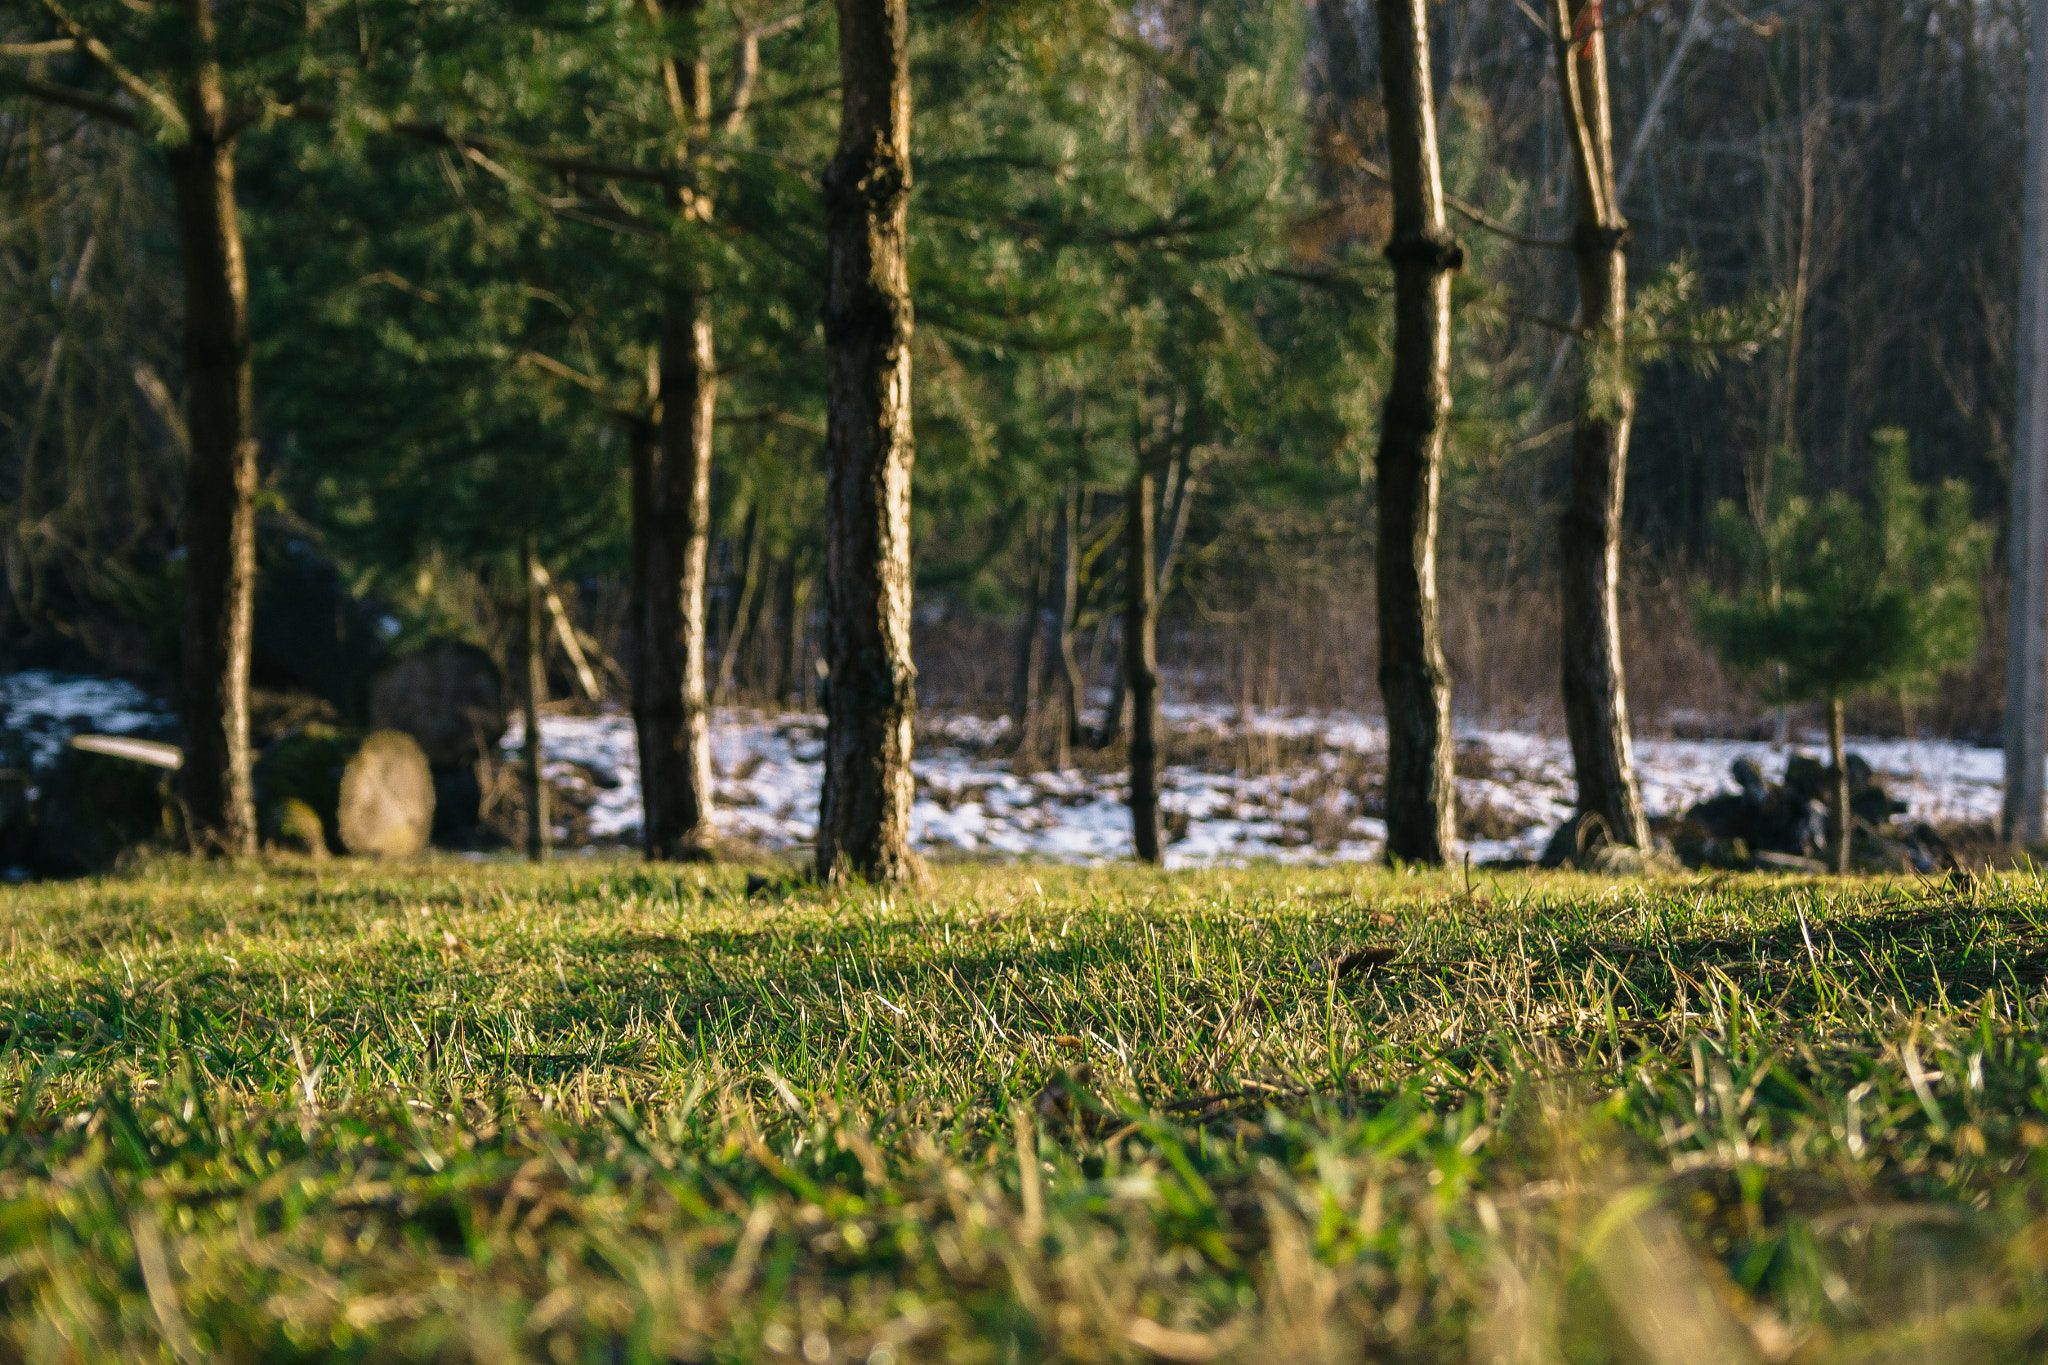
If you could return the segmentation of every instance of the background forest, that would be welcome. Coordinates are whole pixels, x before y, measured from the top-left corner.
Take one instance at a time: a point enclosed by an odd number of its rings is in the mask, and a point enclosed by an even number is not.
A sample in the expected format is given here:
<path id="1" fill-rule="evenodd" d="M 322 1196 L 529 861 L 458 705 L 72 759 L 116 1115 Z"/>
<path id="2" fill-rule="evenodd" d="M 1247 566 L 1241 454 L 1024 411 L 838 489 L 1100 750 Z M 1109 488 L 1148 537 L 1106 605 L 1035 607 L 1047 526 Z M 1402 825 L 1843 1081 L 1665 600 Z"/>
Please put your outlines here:
<path id="1" fill-rule="evenodd" d="M 238 152 L 260 448 L 258 687 L 310 687 L 351 710 L 378 660 L 432 634 L 460 634 L 506 657 L 520 628 L 520 548 L 531 543 L 585 638 L 599 690 L 623 693 L 631 447 L 648 423 L 665 294 L 684 278 L 715 333 L 718 381 L 708 597 L 710 667 L 720 696 L 815 704 L 823 545 L 823 176 L 837 126 L 838 68 L 829 5 L 739 0 L 691 11 L 703 94 L 664 88 L 660 27 L 630 3 L 360 4 L 252 7 L 227 46 L 226 82 L 257 111 Z M 1368 11 L 1342 2 L 929 3 L 913 8 L 917 659 L 924 702 L 1023 710 L 1054 693 L 1064 621 L 1084 687 L 1116 687 L 1124 488 L 1136 458 L 1159 467 L 1160 650 L 1171 696 L 1375 710 L 1372 459 L 1392 332 L 1377 40 Z M 1760 515 L 1783 490 L 1869 492 L 1876 430 L 1902 428 L 1917 479 L 1963 478 L 1986 518 L 2008 501 L 2027 21 L 2017 0 L 1638 0 L 1605 16 L 1622 207 L 1629 222 L 1640 401 L 1625 504 L 1624 641 L 1637 726 L 1654 732 L 1769 724 L 1761 692 L 1722 668 L 1692 620 L 1693 592 L 1732 573 L 1713 529 L 1723 499 Z M 83 69 L 72 51 L 11 61 L 0 114 L 0 662 L 168 677 L 175 671 L 185 370 L 173 198 L 149 142 L 30 90 Z M 1542 17 L 1519 4 L 1449 0 L 1431 7 L 1444 169 L 1468 263 L 1457 279 L 1441 567 L 1445 637 L 1459 715 L 1507 723 L 1555 720 L 1556 529 L 1568 458 L 1571 180 Z M 1851 720 L 1864 731 L 1911 727 L 1993 743 L 2001 706 L 2003 591 L 1989 582 L 1982 659 L 1909 716 L 1881 698 Z M 679 215 L 660 184 L 618 174 L 673 152 L 676 99 L 707 113 Z M 342 657 L 310 657 L 292 613 L 339 600 L 349 619 Z M 554 694 L 580 690 L 574 660 L 556 653 Z"/>

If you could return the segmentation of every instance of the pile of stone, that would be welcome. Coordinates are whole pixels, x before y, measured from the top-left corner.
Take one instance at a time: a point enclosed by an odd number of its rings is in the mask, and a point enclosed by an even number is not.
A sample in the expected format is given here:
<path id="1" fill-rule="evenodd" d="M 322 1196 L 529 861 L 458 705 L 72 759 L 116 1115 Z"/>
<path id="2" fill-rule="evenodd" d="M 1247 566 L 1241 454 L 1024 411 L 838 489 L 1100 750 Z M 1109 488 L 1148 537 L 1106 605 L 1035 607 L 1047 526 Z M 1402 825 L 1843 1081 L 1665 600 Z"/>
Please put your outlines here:
<path id="1" fill-rule="evenodd" d="M 466 642 L 434 640 L 385 669 L 370 690 L 367 728 L 340 723 L 337 706 L 326 708 L 326 718 L 295 723 L 264 743 L 254 770 L 260 838 L 265 847 L 322 857 L 333 854 L 402 859 L 435 844 L 464 850 L 503 846 L 505 839 L 483 808 L 485 788 L 503 784 L 497 750 L 506 728 L 505 687 L 490 655 Z M 16 674 L 13 700 L 0 688 L 0 880 L 88 875 L 112 869 L 131 850 L 186 846 L 175 775 L 183 759 L 170 710 L 123 682 L 74 676 Z M 96 702 L 100 710 L 58 715 L 29 682 L 57 698 L 74 695 Z"/>
<path id="2" fill-rule="evenodd" d="M 488 653 L 468 644 L 446 639 L 432 641 L 387 669 L 370 690 L 370 732 L 323 725 L 303 725 L 268 745 L 255 771 L 264 843 L 317 856 L 330 852 L 389 857 L 410 856 L 432 843 L 455 848 L 491 847 L 503 841 L 483 822 L 481 807 L 485 775 L 506 727 L 502 679 Z"/>
<path id="3" fill-rule="evenodd" d="M 1737 790 L 1707 799 L 1689 808 L 1669 835 L 1675 853 L 1689 866 L 1819 872 L 1829 868 L 1831 796 L 1835 789 L 1836 769 L 1812 756 L 1791 755 L 1780 783 L 1770 783 L 1755 760 L 1741 756 L 1730 767 Z M 1851 752 L 1846 759 L 1850 795 L 1852 863 L 1862 869 L 1931 872 L 1955 866 L 1954 854 L 1939 832 L 1923 822 L 1906 822 L 1907 803 L 1888 794 L 1863 756 Z"/>

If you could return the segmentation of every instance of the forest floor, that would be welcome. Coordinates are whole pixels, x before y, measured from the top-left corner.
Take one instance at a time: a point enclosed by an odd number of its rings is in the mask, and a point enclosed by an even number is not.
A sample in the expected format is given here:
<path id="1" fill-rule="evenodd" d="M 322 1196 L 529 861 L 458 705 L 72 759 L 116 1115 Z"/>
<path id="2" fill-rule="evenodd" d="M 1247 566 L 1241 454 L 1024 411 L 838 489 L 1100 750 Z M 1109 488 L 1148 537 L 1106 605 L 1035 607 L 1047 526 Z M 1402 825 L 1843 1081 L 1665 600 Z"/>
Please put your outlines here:
<path id="1" fill-rule="evenodd" d="M 2040 1359 L 2048 1332 L 2048 885 L 2028 877 L 1825 881 L 1723 875 L 1616 884 L 1570 874 L 943 866 L 915 893 L 748 885 L 743 867 L 670 869 L 584 858 L 536 868 L 445 859 L 403 868 L 286 861 L 214 870 L 166 860 L 114 879 L 17 887 L 0 898 L 0 1360 L 1107 1361 L 1815 1361 Z"/>

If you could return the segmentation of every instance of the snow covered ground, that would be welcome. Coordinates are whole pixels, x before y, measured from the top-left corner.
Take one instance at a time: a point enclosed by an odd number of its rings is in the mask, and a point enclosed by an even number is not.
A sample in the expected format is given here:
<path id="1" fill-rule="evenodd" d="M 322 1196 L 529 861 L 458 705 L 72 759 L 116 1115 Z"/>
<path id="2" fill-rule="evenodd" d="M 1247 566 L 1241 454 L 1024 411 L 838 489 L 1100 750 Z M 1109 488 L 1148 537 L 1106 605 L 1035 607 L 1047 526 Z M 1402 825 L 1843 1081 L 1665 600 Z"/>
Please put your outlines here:
<path id="1" fill-rule="evenodd" d="M 163 731 L 174 722 L 167 707 L 136 686 L 122 680 L 27 670 L 0 676 L 0 730 L 12 731 L 26 748 L 31 766 L 39 770 L 52 764 L 71 734 L 83 731 L 107 734 Z"/>
<path id="2" fill-rule="evenodd" d="M 1384 729 L 1374 720 L 1349 714 L 1245 713 L 1222 705 L 1167 705 L 1169 760 L 1175 735 L 1242 741 L 1248 734 L 1280 741 L 1295 759 L 1261 773 L 1211 771 L 1170 762 L 1161 774 L 1161 804 L 1173 837 L 1165 856 L 1170 867 L 1250 861 L 1331 862 L 1375 859 L 1383 847 L 1385 823 L 1364 812 L 1356 780 L 1384 758 Z M 1120 775 L 1077 770 L 1019 773 L 985 751 L 1008 732 L 1009 721 L 957 714 L 927 717 L 921 726 L 912 837 L 927 852 L 1091 862 L 1128 855 L 1127 787 Z M 822 760 L 822 717 L 724 710 L 713 721 L 718 823 L 725 832 L 774 849 L 807 844 L 813 835 Z M 1538 855 L 1549 833 L 1570 811 L 1570 753 L 1562 737 L 1475 729 L 1460 735 L 1460 769 L 1487 773 L 1457 781 L 1463 808 L 1490 807 L 1502 838 L 1469 840 L 1465 847 L 1475 861 Z M 1995 822 L 2001 807 L 2002 753 L 1947 741 L 1854 741 L 1893 793 L 1909 802 L 1909 819 Z M 548 716 L 541 723 L 554 777 L 571 786 L 583 779 L 572 763 L 595 775 L 596 798 L 588 814 L 591 838 L 628 839 L 638 827 L 639 799 L 632 725 L 625 715 Z M 1731 787 L 1731 762 L 1747 754 L 1775 779 L 1787 757 L 1764 742 L 1644 740 L 1635 749 L 1646 805 L 1653 814 L 1673 813 Z M 524 740 L 516 725 L 505 746 L 514 751 Z"/>
<path id="3" fill-rule="evenodd" d="M 1384 755 L 1384 730 L 1376 720 L 1352 714 L 1250 713 L 1222 705 L 1169 704 L 1161 801 L 1169 832 L 1168 863 L 1177 866 L 1250 861 L 1329 862 L 1373 859 L 1383 847 L 1384 824 L 1365 808 Z M 940 713 L 920 722 L 913 832 L 918 845 L 933 853 L 1089 862 L 1125 856 L 1130 848 L 1123 776 L 1084 770 L 1018 772 L 990 750 L 1009 733 L 1009 720 Z M 719 825 L 729 834 L 778 850 L 806 844 L 813 837 L 822 762 L 822 716 L 720 710 L 713 727 Z M 1534 856 L 1569 809 L 1570 759 L 1562 737 L 1475 728 L 1460 735 L 1460 771 L 1460 809 L 1487 812 L 1492 837 L 1466 843 L 1473 860 Z M 46 767 L 74 731 L 162 733 L 171 720 L 166 707 L 137 688 L 115 680 L 27 671 L 0 677 L 0 728 L 18 735 L 33 767 Z M 595 842 L 629 841 L 640 824 L 640 798 L 633 730 L 627 715 L 546 715 L 542 731 L 552 777 L 586 804 L 585 832 Z M 1996 822 L 2002 805 L 2003 754 L 1946 741 L 1852 740 L 1916 821 Z M 1649 739 L 1635 746 L 1645 804 L 1653 814 L 1673 813 L 1732 786 L 1728 769 L 1737 756 L 1749 755 L 1775 780 L 1786 756 L 1757 741 Z M 509 755 L 524 741 L 517 723 L 504 742 Z"/>

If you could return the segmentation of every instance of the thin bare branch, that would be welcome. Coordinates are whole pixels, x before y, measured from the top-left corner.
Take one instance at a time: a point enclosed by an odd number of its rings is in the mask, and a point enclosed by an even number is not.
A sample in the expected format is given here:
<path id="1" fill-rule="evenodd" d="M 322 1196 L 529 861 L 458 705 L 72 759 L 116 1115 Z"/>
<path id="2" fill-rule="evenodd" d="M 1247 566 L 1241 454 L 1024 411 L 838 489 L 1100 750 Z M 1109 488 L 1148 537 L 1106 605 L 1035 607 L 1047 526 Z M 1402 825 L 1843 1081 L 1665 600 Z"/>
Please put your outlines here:
<path id="1" fill-rule="evenodd" d="M 1447 206 L 1479 227 L 1525 246 L 1546 249 L 1569 250 L 1572 246 L 1571 240 L 1533 236 L 1515 229 L 1468 202 L 1447 194 L 1444 199 Z M 1391 183 L 1390 173 L 1384 168 L 1364 158 L 1355 158 L 1354 163 L 1367 174 L 1384 183 Z"/>

